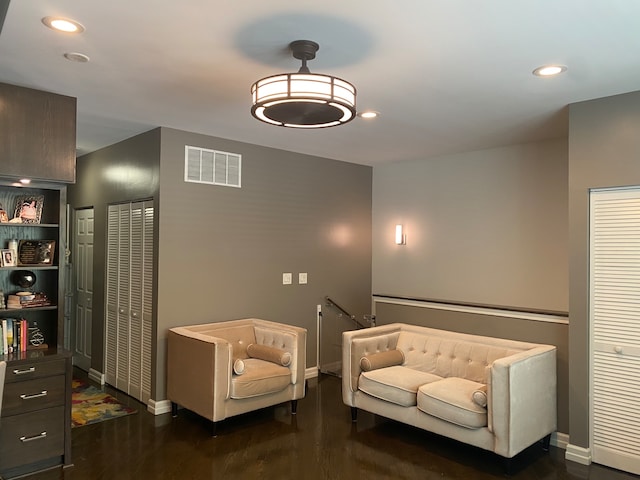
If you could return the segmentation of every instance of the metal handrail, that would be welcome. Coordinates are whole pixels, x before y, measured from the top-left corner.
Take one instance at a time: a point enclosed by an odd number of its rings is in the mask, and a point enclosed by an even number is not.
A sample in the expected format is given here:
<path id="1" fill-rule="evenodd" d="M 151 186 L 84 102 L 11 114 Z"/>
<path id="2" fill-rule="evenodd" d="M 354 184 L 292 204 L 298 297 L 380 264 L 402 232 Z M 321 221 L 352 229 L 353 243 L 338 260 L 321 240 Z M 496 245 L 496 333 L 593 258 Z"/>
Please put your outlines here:
<path id="1" fill-rule="evenodd" d="M 327 306 L 334 308 L 340 312 L 340 316 L 345 315 L 357 325 L 357 328 L 367 328 L 367 326 L 359 322 L 356 318 L 356 316 L 351 314 L 346 310 L 334 301 L 328 296 L 325 296 L 325 301 Z"/>

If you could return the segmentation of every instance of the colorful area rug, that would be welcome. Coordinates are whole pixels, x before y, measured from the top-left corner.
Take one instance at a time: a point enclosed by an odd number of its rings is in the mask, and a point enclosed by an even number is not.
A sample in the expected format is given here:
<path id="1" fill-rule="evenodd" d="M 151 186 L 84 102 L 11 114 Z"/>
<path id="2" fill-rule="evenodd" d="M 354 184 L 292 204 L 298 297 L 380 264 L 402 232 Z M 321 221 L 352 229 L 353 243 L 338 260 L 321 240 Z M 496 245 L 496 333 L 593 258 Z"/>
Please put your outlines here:
<path id="1" fill-rule="evenodd" d="M 131 414 L 137 413 L 138 411 L 121 403 L 114 397 L 91 385 L 81 380 L 73 379 L 72 384 L 72 427 L 77 427 L 91 424 Z"/>

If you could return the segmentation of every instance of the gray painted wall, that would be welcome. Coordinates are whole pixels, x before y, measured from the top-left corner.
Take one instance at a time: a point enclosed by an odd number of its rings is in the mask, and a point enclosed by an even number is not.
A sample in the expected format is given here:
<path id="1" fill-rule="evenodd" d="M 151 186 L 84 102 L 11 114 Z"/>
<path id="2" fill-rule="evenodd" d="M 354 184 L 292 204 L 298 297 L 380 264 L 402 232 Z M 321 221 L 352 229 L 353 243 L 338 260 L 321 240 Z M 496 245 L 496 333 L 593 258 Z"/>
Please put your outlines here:
<path id="1" fill-rule="evenodd" d="M 558 311 L 568 311 L 567 166 L 567 141 L 563 139 L 465 153 L 420 161 L 395 163 L 375 167 L 373 195 L 373 293 Z M 407 232 L 407 246 L 394 245 L 394 225 L 403 223 Z"/>
<path id="2" fill-rule="evenodd" d="M 94 289 L 93 300 L 92 351 L 91 368 L 104 373 L 104 329 L 106 261 L 106 236 L 107 206 L 112 203 L 119 203 L 137 199 L 157 198 L 159 183 L 160 129 L 156 129 L 78 158 L 77 163 L 77 183 L 68 187 L 68 201 L 72 210 L 93 207 L 95 218 L 93 284 Z M 70 238 L 73 239 L 74 225 L 70 221 Z"/>
<path id="3" fill-rule="evenodd" d="M 164 399 L 166 331 L 169 327 L 249 317 L 258 317 L 308 328 L 307 367 L 316 366 L 316 305 L 323 304 L 324 295 L 330 295 L 359 315 L 369 313 L 371 294 L 371 204 L 372 168 L 186 132 L 162 128 L 159 221 L 160 228 L 158 286 L 158 357 L 154 400 Z M 242 189 L 184 182 L 184 150 L 187 145 L 242 154 Z M 293 285 L 282 285 L 282 272 L 293 272 Z M 308 272 L 308 285 L 298 285 L 297 279 L 300 272 Z"/>
<path id="4" fill-rule="evenodd" d="M 370 312 L 371 284 L 371 202 L 372 168 L 368 167 L 298 154 L 164 128 L 159 128 L 80 158 L 78 162 L 78 183 L 69 187 L 69 202 L 73 208 L 93 207 L 95 211 L 94 284 L 94 317 L 91 368 L 104 372 L 104 290 L 106 247 L 106 213 L 108 204 L 153 197 L 157 208 L 157 301 L 152 398 L 156 401 L 165 399 L 166 330 L 174 326 L 248 317 L 260 317 L 304 327 L 309 330 L 307 367 L 316 366 L 316 304 L 324 305 L 324 295 L 330 295 L 360 316 Z M 243 156 L 243 185 L 241 189 L 184 183 L 184 148 L 185 144 L 238 153 Z M 282 272 L 293 272 L 293 285 L 282 286 Z M 308 273 L 308 285 L 298 285 L 297 276 L 301 272 Z M 329 343 L 325 356 L 336 353 Z M 339 337 L 339 332 L 331 332 L 327 338 Z M 332 329 L 348 328 L 337 323 Z"/>
<path id="5" fill-rule="evenodd" d="M 568 143 L 565 139 L 470 152 L 420 161 L 376 166 L 374 170 L 373 207 L 373 293 L 378 294 L 537 310 L 566 312 L 568 308 Z M 561 433 L 569 433 L 569 394 L 567 385 L 569 373 L 568 325 L 378 303 L 375 308 L 379 323 L 405 322 L 469 333 L 557 345 L 558 351 L 558 428 Z M 404 223 L 407 233 L 407 246 L 394 245 L 394 225 Z"/>
<path id="6" fill-rule="evenodd" d="M 640 185 L 640 92 L 626 94 L 570 105 L 569 146 L 569 241 L 571 255 L 569 261 L 570 283 L 570 332 L 569 352 L 571 360 L 569 375 L 570 385 L 570 420 L 571 444 L 586 448 L 590 446 L 589 431 L 589 363 L 590 359 L 589 344 L 589 265 L 589 189 L 594 188 Z"/>

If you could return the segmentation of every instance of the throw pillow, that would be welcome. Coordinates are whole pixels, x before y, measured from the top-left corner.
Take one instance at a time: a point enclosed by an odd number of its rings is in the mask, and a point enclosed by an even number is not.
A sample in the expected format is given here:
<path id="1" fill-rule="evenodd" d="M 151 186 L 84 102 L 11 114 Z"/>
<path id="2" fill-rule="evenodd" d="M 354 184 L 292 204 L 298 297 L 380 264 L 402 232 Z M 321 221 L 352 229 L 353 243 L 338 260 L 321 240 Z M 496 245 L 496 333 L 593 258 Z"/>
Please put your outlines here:
<path id="1" fill-rule="evenodd" d="M 487 405 L 487 388 L 486 386 L 482 386 L 476 390 L 472 393 L 472 400 L 478 405 L 482 407 L 486 407 Z"/>
<path id="2" fill-rule="evenodd" d="M 284 366 L 289 366 L 291 362 L 291 354 L 284 350 L 264 345 L 254 344 L 247 345 L 247 353 L 250 357 L 272 362 Z"/>
<path id="3" fill-rule="evenodd" d="M 363 371 L 369 371 L 390 366 L 401 365 L 404 363 L 404 353 L 400 350 L 387 350 L 389 351 L 380 352 L 363 356 L 360 361 L 360 366 Z"/>

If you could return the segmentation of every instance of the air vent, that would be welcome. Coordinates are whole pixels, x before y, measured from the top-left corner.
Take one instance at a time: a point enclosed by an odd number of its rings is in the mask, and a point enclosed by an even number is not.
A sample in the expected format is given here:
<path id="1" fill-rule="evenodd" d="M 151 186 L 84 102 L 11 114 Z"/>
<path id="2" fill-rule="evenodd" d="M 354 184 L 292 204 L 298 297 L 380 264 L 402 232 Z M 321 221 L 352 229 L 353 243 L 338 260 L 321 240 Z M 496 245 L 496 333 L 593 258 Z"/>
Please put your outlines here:
<path id="1" fill-rule="evenodd" d="M 219 151 L 190 146 L 185 146 L 185 182 L 200 183 L 215 185 L 236 187 L 241 188 L 241 155 L 233 153 Z"/>

